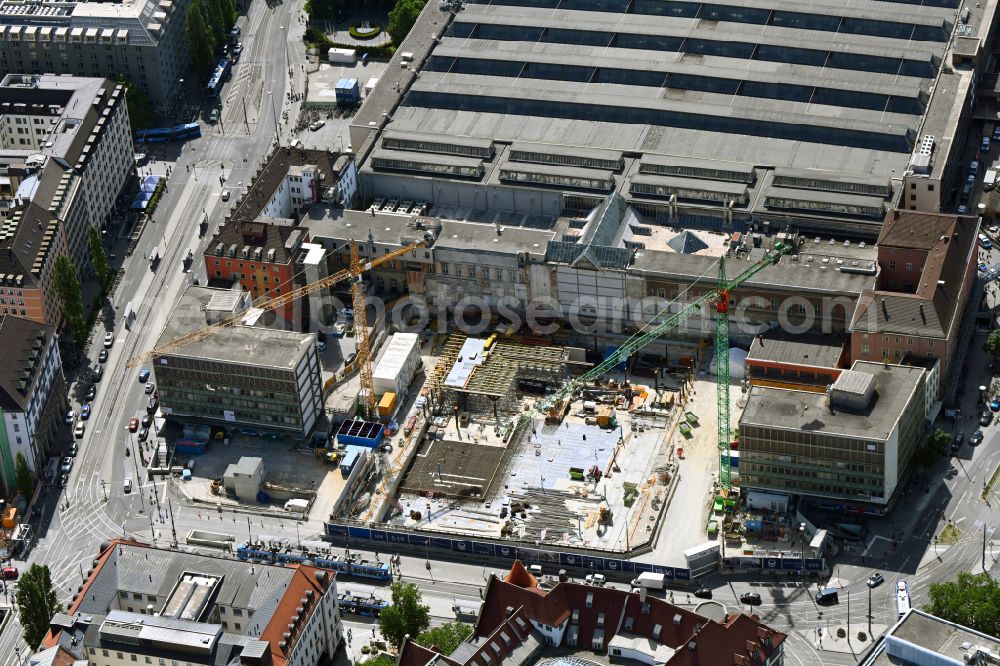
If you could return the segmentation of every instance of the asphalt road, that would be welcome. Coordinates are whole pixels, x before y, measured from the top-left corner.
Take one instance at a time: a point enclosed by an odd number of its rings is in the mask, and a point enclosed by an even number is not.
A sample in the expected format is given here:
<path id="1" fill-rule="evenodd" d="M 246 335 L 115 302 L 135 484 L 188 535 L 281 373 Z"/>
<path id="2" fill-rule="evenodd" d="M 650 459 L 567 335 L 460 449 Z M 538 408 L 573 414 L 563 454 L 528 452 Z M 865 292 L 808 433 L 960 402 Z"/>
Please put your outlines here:
<path id="1" fill-rule="evenodd" d="M 204 137 L 162 157 L 174 164 L 168 190 L 132 255 L 124 263 L 125 273 L 112 299 L 118 314 L 132 301 L 139 315 L 130 331 L 111 321 L 116 337 L 67 489 L 47 488 L 39 539 L 27 561 L 48 564 L 63 601 L 68 601 L 80 584 L 103 540 L 124 534 L 165 544 L 175 540 L 166 508 L 167 485 L 157 482 L 156 488 L 145 482 L 126 495 L 122 486 L 124 478 L 138 479 L 134 443 L 128 445 L 127 420 L 143 414 L 147 397 L 136 379 L 139 370 L 125 368 L 128 358 L 152 347 L 179 293 L 197 275 L 204 281 L 204 270 L 196 260 L 194 273 L 182 272 L 182 257 L 190 247 L 198 257 L 207 240 L 197 236 L 199 218 L 207 212 L 213 230 L 237 195 L 227 203 L 220 202 L 220 192 L 245 186 L 274 141 L 276 113 L 285 138 L 299 110 L 285 98 L 286 90 L 303 90 L 301 1 L 269 7 L 258 1 L 241 21 L 245 51 L 224 91 L 222 123 L 203 127 Z M 813 601 L 817 581 L 728 580 L 716 575 L 703 582 L 715 589 L 715 599 L 737 609 L 739 593 L 756 590 L 764 600 L 755 610 L 767 624 L 789 634 L 785 660 L 790 664 L 855 664 L 856 656 L 820 650 L 814 638 L 816 629 L 842 624 L 867 622 L 868 576 L 876 570 L 883 572 L 887 582 L 872 592 L 873 624 L 890 626 L 895 620 L 894 588 L 896 580 L 907 580 L 915 607 L 926 602 L 928 585 L 977 568 L 982 558 L 983 526 L 989 535 L 1000 519 L 996 510 L 979 498 L 984 482 L 1000 462 L 1000 426 L 985 428 L 985 441 L 978 447 L 965 446 L 956 459 L 950 457 L 912 483 L 910 493 L 891 517 L 873 523 L 864 559 L 859 552 L 842 554 L 835 560 L 834 581 L 841 586 L 840 604 L 821 608 Z M 420 585 L 437 621 L 447 621 L 453 599 L 477 599 L 487 571 L 484 567 L 434 560 L 429 571 L 423 558 L 403 557 L 403 575 Z M 238 513 L 209 511 L 172 501 L 174 531 L 180 543 L 189 530 L 199 528 L 235 535 L 296 533 L 291 521 Z M 956 426 L 968 435 L 974 430 L 976 387 L 983 382 L 987 364 L 981 352 L 982 335 L 971 346 L 963 420 Z M 25 649 L 15 617 L 0 634 L 0 665 L 16 664 L 15 646 Z M 940 558 L 923 559 L 948 518 L 963 531 L 958 544 L 940 550 Z M 299 525 L 300 538 L 317 538 L 322 526 L 316 521 Z M 156 271 L 152 271 L 145 256 L 158 245 L 166 251 Z M 105 329 L 99 323 L 89 355 L 95 365 Z M 368 630 L 370 623 L 350 619 L 350 626 Z M 287 59 L 291 58 L 292 83 L 289 89 Z M 282 111 L 287 109 L 290 121 L 280 124 Z M 687 604 L 686 595 L 676 594 L 675 602 Z M 275 34 L 287 34 L 288 44 L 274 38 Z M 125 446 L 132 446 L 132 456 L 124 456 Z M 895 537 L 898 547 L 887 548 Z"/>
<path id="2" fill-rule="evenodd" d="M 210 230 L 215 228 L 237 196 L 222 204 L 221 191 L 249 184 L 254 170 L 274 144 L 276 112 L 284 138 L 291 123 L 280 123 L 280 115 L 285 109 L 293 119 L 299 111 L 285 96 L 289 90 L 302 91 L 303 82 L 301 36 L 304 30 L 300 0 L 267 7 L 265 2 L 254 2 L 248 16 L 240 18 L 244 53 L 223 93 L 223 125 L 203 125 L 203 138 L 184 145 L 154 148 L 160 158 L 173 163 L 168 189 L 131 256 L 124 260 L 124 274 L 113 296 L 114 312 L 120 316 L 131 301 L 138 315 L 130 331 L 113 319 L 98 322 L 88 356 L 95 367 L 105 330 L 114 330 L 116 337 L 105 370 L 67 487 L 61 493 L 54 485 L 46 488 L 38 541 L 26 562 L 48 564 L 62 600 L 69 602 L 104 540 L 124 534 L 149 536 L 151 524 L 162 529 L 156 505 L 150 507 L 151 484 L 145 482 L 126 495 L 123 490 L 124 478 L 139 479 L 135 457 L 123 454 L 128 443 L 128 419 L 144 414 L 147 397 L 137 380 L 138 370 L 125 367 L 129 357 L 151 348 L 179 294 L 198 272 L 204 281 L 204 270 L 196 260 L 193 273 L 183 273 L 182 257 L 190 247 L 198 257 L 208 238 L 198 238 L 198 225 L 204 212 L 210 215 Z M 0 634 L 0 664 L 17 664 L 16 648 L 25 650 L 16 616 Z M 195 512 L 175 511 L 179 536 L 199 523 Z M 145 258 L 155 246 L 165 254 L 154 272 Z M 71 386 L 71 396 L 83 397 L 89 378 L 82 387 Z M 158 500 L 166 494 L 164 484 L 156 483 Z M 245 101 L 249 122 L 243 122 Z M 288 36 L 288 46 L 276 34 Z M 163 541 L 170 539 L 169 528 L 163 535 Z"/>

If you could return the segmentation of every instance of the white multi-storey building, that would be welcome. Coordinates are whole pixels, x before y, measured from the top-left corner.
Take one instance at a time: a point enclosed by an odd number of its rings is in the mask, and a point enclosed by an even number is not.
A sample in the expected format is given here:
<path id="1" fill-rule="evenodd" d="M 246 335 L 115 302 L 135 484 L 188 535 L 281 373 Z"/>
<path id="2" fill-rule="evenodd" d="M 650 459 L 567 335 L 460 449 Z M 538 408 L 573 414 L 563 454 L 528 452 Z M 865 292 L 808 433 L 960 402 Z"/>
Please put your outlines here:
<path id="1" fill-rule="evenodd" d="M 191 0 L 126 0 L 122 2 L 80 2 L 7 0 L 0 3 L 0 70 L 35 74 L 50 73 L 89 77 L 124 78 L 147 92 L 154 105 L 163 108 L 177 99 L 190 59 L 183 29 L 185 15 Z"/>
<path id="2" fill-rule="evenodd" d="M 39 472 L 52 445 L 67 404 L 60 355 L 53 328 L 19 317 L 5 316 L 0 319 L 0 337 L 4 342 L 5 353 L 0 356 L 0 457 L 0 479 L 9 493 L 15 486 L 15 462 L 18 454 L 23 455 L 32 471 Z"/>
<path id="3" fill-rule="evenodd" d="M 0 234 L 0 244 L 6 244 L 15 251 L 6 258 L 14 265 L 18 254 L 31 254 L 39 245 L 26 236 L 21 243 L 18 238 L 30 232 L 24 225 L 47 226 L 50 221 L 57 222 L 58 234 L 64 236 L 69 256 L 82 276 L 92 273 L 87 240 L 89 228 L 103 226 L 112 213 L 116 198 L 135 169 L 133 147 L 124 87 L 106 79 L 48 75 L 38 76 L 11 74 L 0 80 L 0 219 L 4 224 Z M 33 272 L 29 261 L 26 266 L 0 266 L 0 273 L 28 276 Z M 57 323 L 49 316 L 37 320 Z M 37 208 L 33 215 L 28 209 L 33 205 Z"/>

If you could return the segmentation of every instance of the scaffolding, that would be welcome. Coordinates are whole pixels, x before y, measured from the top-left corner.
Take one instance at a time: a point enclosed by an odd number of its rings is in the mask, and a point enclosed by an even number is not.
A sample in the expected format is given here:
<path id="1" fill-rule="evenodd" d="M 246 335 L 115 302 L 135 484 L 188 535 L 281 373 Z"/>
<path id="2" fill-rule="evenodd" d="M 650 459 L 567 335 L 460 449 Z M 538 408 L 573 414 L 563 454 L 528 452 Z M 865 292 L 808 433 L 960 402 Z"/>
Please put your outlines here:
<path id="1" fill-rule="evenodd" d="M 562 384 L 565 378 L 568 366 L 574 362 L 568 361 L 564 348 L 553 346 L 530 345 L 512 341 L 497 341 L 485 353 L 481 364 L 473 367 L 462 387 L 441 385 L 443 396 L 442 404 L 450 404 L 464 412 L 478 413 L 509 414 L 520 411 L 520 401 L 523 393 L 520 387 L 521 382 L 529 382 L 542 387 L 551 389 Z M 450 364 L 445 367 L 443 376 L 447 376 L 447 369 L 459 360 L 457 353 Z M 453 347 L 450 339 L 445 350 Z M 444 363 L 440 362 L 434 374 Z"/>
<path id="2" fill-rule="evenodd" d="M 452 367 L 457 361 L 462 347 L 466 339 L 466 335 L 459 333 L 452 333 L 448 337 L 438 358 L 437 364 L 425 384 L 426 389 L 436 402 L 440 404 L 443 383 Z"/>

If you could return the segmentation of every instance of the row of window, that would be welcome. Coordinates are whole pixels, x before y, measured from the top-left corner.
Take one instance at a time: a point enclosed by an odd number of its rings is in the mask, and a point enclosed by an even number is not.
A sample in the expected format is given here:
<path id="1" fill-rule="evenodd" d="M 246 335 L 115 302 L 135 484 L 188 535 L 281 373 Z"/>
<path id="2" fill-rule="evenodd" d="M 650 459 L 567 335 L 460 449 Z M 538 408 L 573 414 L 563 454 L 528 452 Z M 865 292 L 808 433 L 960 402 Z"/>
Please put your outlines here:
<path id="1" fill-rule="evenodd" d="M 440 274 L 446 276 L 451 275 L 457 277 L 462 277 L 490 279 L 490 267 L 478 267 L 474 264 L 454 264 L 454 267 L 443 261 L 438 264 Z M 499 268 L 493 268 L 493 279 L 497 281 L 503 281 L 503 270 Z M 518 277 L 516 271 L 511 270 L 507 272 L 507 280 L 514 283 Z"/>
<path id="2" fill-rule="evenodd" d="M 372 161 L 373 168 L 378 169 L 409 171 L 421 173 L 429 173 L 468 178 L 481 178 L 485 172 L 482 165 L 477 166 L 453 165 L 396 158 L 379 157 L 375 156 Z"/>
<path id="3" fill-rule="evenodd" d="M 702 188 L 686 187 L 640 182 L 632 182 L 630 186 L 630 192 L 634 194 L 664 197 L 670 197 L 675 195 L 680 199 L 699 201 L 709 201 L 724 204 L 734 200 L 738 205 L 745 205 L 749 200 L 748 192 L 744 190 L 740 193 L 712 191 Z"/>
<path id="4" fill-rule="evenodd" d="M 624 167 L 624 158 L 609 159 L 586 156 L 582 156 L 567 154 L 557 154 L 524 150 L 512 150 L 509 157 L 510 161 L 591 168 L 620 172 Z"/>
<path id="5" fill-rule="evenodd" d="M 884 497 L 884 492 L 881 487 L 864 489 L 859 486 L 854 486 L 854 492 L 850 492 L 843 483 L 833 484 L 803 479 L 781 477 L 783 476 L 765 477 L 743 473 L 743 485 L 786 489 L 796 492 L 806 494 L 826 495 L 835 497 L 880 499 Z"/>
<path id="6" fill-rule="evenodd" d="M 382 146 L 387 149 L 445 154 L 460 156 L 477 157 L 489 160 L 494 156 L 495 149 L 492 143 L 488 145 L 474 145 L 454 144 L 443 141 L 435 141 L 424 139 L 412 139 L 401 137 L 386 136 L 382 142 Z"/>
<path id="7" fill-rule="evenodd" d="M 884 207 L 867 205 L 817 201 L 812 201 L 795 198 L 772 196 L 766 196 L 764 205 L 769 208 L 793 209 L 861 216 L 881 219 L 884 215 Z"/>
<path id="8" fill-rule="evenodd" d="M 778 187 L 784 187 L 859 194 L 877 196 L 883 198 L 889 197 L 893 190 L 888 182 L 882 184 L 850 182 L 783 174 L 779 174 L 774 177 L 774 185 Z"/>
<path id="9" fill-rule="evenodd" d="M 919 95 L 892 95 L 850 89 L 846 87 L 822 87 L 807 82 L 799 83 L 794 79 L 773 82 L 754 80 L 735 71 L 728 75 L 710 76 L 703 73 L 698 75 L 662 70 L 574 65 L 485 58 L 449 58 L 440 57 L 431 59 L 429 70 L 479 76 L 495 76 L 525 79 L 541 79 L 596 84 L 623 85 L 697 91 L 717 94 L 871 110 L 880 112 L 919 115 L 923 113 L 926 99 Z"/>
<path id="10" fill-rule="evenodd" d="M 510 169 L 501 169 L 499 179 L 506 182 L 517 182 L 564 187 L 608 191 L 614 188 L 615 183 L 614 178 L 592 178 L 554 174 L 539 173 Z"/>
<path id="11" fill-rule="evenodd" d="M 473 113 L 489 113 L 582 120 L 587 121 L 666 126 L 731 134 L 738 134 L 904 153 L 911 151 L 905 132 L 895 130 L 875 131 L 827 126 L 820 123 L 803 124 L 781 118 L 755 118 L 742 114 L 729 113 L 717 115 L 713 113 L 713 105 L 704 105 L 692 110 L 666 109 L 636 105 L 623 106 L 571 101 L 564 99 L 535 99 L 504 94 L 489 95 L 487 87 L 482 94 L 474 95 L 467 91 L 427 90 L 411 90 L 407 97 L 408 106 L 457 110 Z"/>
<path id="12" fill-rule="evenodd" d="M 798 47 L 732 39 L 725 40 L 693 37 L 686 31 L 682 34 L 649 34 L 586 30 L 570 30 L 527 25 L 496 25 L 464 22 L 460 15 L 453 23 L 448 35 L 460 38 L 473 38 L 489 40 L 553 43 L 600 46 L 673 53 L 684 53 L 811 66 L 854 71 L 862 71 L 931 79 L 937 71 L 937 61 L 931 58 L 922 61 L 900 56 L 894 57 L 812 48 L 805 43 Z"/>
<path id="13" fill-rule="evenodd" d="M 687 177 L 732 182 L 740 182 L 750 184 L 755 181 L 755 171 L 751 169 L 744 171 L 737 171 L 711 167 L 701 167 L 689 165 L 673 164 L 662 164 L 642 162 L 639 167 L 639 173 L 646 174 Z"/>

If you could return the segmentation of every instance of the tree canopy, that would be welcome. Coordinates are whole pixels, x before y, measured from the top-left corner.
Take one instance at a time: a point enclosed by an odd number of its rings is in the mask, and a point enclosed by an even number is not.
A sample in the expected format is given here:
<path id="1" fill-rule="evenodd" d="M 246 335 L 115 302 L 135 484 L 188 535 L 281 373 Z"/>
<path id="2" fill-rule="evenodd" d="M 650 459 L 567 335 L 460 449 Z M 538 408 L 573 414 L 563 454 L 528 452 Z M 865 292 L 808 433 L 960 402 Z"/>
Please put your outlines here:
<path id="1" fill-rule="evenodd" d="M 1000 584 L 987 573 L 975 574 L 961 571 L 955 581 L 948 581 L 931 584 L 929 592 L 931 602 L 925 607 L 926 611 L 944 619 L 993 636 L 1000 634 Z"/>
<path id="2" fill-rule="evenodd" d="M 100 233 L 96 227 L 91 226 L 88 231 L 88 246 L 96 276 L 103 291 L 107 291 L 111 287 L 113 280 L 113 275 L 111 271 Z"/>
<path id="3" fill-rule="evenodd" d="M 16 602 L 19 608 L 19 616 L 23 631 L 23 638 L 29 647 L 34 648 L 40 644 L 48 629 L 51 617 L 62 609 L 52 584 L 50 572 L 47 565 L 32 564 L 19 578 L 16 596 Z"/>
<path id="4" fill-rule="evenodd" d="M 411 583 L 397 582 L 391 585 L 391 593 L 392 601 L 391 605 L 381 611 L 379 619 L 380 630 L 383 637 L 397 648 L 401 645 L 405 636 L 416 637 L 429 627 L 429 607 L 422 603 L 422 596 L 417 586 Z"/>
<path id="5" fill-rule="evenodd" d="M 453 622 L 426 630 L 417 636 L 416 641 L 419 645 L 429 648 L 436 646 L 442 654 L 449 655 L 472 633 L 472 625 L 458 622 Z"/>
<path id="6" fill-rule="evenodd" d="M 72 332 L 77 344 L 83 344 L 86 338 L 86 323 L 83 316 L 82 290 L 74 267 L 67 256 L 63 255 L 57 258 L 54 269 L 53 284 L 60 303 L 62 314 Z"/>
<path id="7" fill-rule="evenodd" d="M 118 77 L 118 83 L 124 85 L 126 90 L 126 103 L 129 116 L 130 124 L 132 130 L 148 129 L 154 127 L 156 122 L 156 116 L 153 106 L 144 90 L 137 86 L 133 85 L 123 77 Z"/>
<path id="8" fill-rule="evenodd" d="M 398 0 L 388 15 L 388 24 L 386 29 L 395 45 L 399 46 L 412 28 L 424 6 L 424 0 Z"/>
<path id="9" fill-rule="evenodd" d="M 202 0 L 193 0 L 187 12 L 185 31 L 191 55 L 193 68 L 200 78 L 207 80 L 214 66 L 214 55 L 216 48 L 215 36 L 206 19 L 207 13 Z"/>
<path id="10" fill-rule="evenodd" d="M 31 498 L 34 492 L 35 482 L 34 476 L 29 467 L 26 458 L 22 453 L 18 452 L 15 461 L 15 483 L 18 493 L 28 502 Z"/>
<path id="11" fill-rule="evenodd" d="M 322 20 L 334 18 L 339 8 L 338 0 L 307 0 L 305 7 L 306 11 L 312 19 Z"/>
<path id="12" fill-rule="evenodd" d="M 996 360 L 1000 360 L 1000 329 L 997 329 L 990 332 L 984 344 L 984 350 Z"/>

